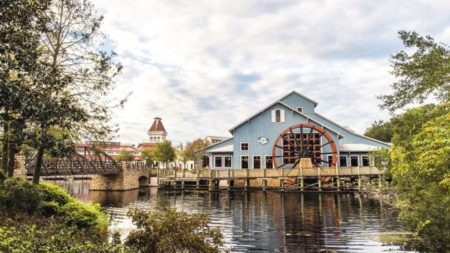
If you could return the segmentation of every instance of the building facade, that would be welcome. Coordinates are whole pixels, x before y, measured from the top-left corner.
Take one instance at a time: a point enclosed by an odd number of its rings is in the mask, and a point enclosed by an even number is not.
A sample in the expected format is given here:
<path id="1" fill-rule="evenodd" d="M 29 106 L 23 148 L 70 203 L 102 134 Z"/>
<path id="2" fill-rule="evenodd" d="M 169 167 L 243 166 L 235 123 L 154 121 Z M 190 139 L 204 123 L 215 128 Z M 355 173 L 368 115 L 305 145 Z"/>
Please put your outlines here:
<path id="1" fill-rule="evenodd" d="M 201 166 L 216 169 L 256 169 L 293 168 L 297 166 L 301 158 L 310 158 L 313 166 L 322 167 L 336 166 L 338 167 L 369 166 L 373 165 L 368 155 L 372 150 L 380 148 L 388 148 L 390 144 L 358 134 L 350 129 L 328 119 L 315 111 L 318 103 L 297 92 L 293 91 L 261 110 L 242 122 L 237 124 L 229 130 L 233 137 L 227 139 L 211 145 L 204 150 L 204 155 L 201 162 Z"/>

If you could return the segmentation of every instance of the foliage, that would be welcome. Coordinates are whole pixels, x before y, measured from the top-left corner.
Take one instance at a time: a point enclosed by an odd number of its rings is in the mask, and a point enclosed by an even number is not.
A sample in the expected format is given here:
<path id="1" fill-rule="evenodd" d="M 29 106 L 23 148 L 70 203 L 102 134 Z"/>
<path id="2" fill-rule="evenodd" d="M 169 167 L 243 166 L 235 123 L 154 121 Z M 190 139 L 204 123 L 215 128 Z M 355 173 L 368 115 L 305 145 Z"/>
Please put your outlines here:
<path id="1" fill-rule="evenodd" d="M 398 203 L 401 210 L 400 218 L 405 221 L 407 226 L 416 231 L 420 239 L 420 245 L 424 250 L 441 251 L 446 251 L 450 250 L 450 212 L 447 211 L 450 204 L 450 123 L 450 104 L 449 103 L 436 107 L 435 111 L 440 111 L 436 114 L 441 115 L 427 122 L 421 130 L 410 137 L 412 141 L 406 145 L 401 142 L 393 147 L 391 153 L 392 167 L 391 171 L 394 182 L 398 188 L 400 193 L 400 202 Z"/>
<path id="2" fill-rule="evenodd" d="M 171 142 L 166 140 L 162 142 L 156 143 L 154 151 L 156 161 L 166 162 L 173 161 L 175 158 L 175 150 L 172 146 Z"/>
<path id="3" fill-rule="evenodd" d="M 156 160 L 156 156 L 155 151 L 154 149 L 146 149 L 141 151 L 141 155 L 144 161 L 149 165 L 153 165 L 154 161 Z"/>
<path id="4" fill-rule="evenodd" d="M 0 116 L 0 120 L 3 127 L 4 134 L 2 140 L 2 167 L 8 171 L 8 175 L 12 176 L 14 168 L 14 157 L 20 146 L 23 140 L 25 123 L 35 114 L 40 102 L 36 89 L 46 75 L 47 66 L 41 62 L 40 34 L 46 31 L 46 23 L 48 20 L 45 13 L 49 6 L 50 1 L 38 1 L 18 0 L 16 1 L 0 1 Z"/>
<path id="5" fill-rule="evenodd" d="M 138 229 L 131 231 L 125 243 L 125 247 L 132 252 L 165 252 L 169 253 L 182 252 L 219 252 L 219 247 L 223 245 L 222 236 L 219 228 L 211 228 L 209 225 L 209 219 L 207 214 L 189 214 L 185 212 L 177 212 L 174 208 L 163 212 L 150 212 L 137 209 L 132 209 L 129 213 L 133 220 Z"/>
<path id="6" fill-rule="evenodd" d="M 70 226 L 74 225 L 79 228 L 83 228 L 95 230 L 103 234 L 107 228 L 108 222 L 106 214 L 101 210 L 99 205 L 95 204 L 88 204 L 82 203 L 70 196 L 62 189 L 55 185 L 44 183 L 35 185 L 27 181 L 13 178 L 10 178 L 0 183 L 0 211 L 11 214 L 22 213 L 42 215 L 46 217 L 60 217 L 63 223 Z"/>
<path id="7" fill-rule="evenodd" d="M 192 142 L 187 143 L 185 150 L 186 150 L 186 154 L 185 155 L 187 160 L 197 160 L 195 159 L 199 156 L 199 152 L 205 148 L 210 144 L 208 141 L 198 138 L 200 139 L 197 139 Z"/>
<path id="8" fill-rule="evenodd" d="M 415 243 L 419 250 L 437 252 L 443 252 L 450 251 L 450 213 L 447 209 L 450 205 L 450 89 L 449 81 L 450 73 L 450 52 L 447 45 L 435 43 L 431 37 L 420 37 L 417 33 L 401 31 L 400 36 L 405 46 L 409 48 L 414 47 L 415 51 L 410 55 L 402 51 L 392 57 L 394 76 L 402 78 L 397 82 L 393 84 L 394 94 L 380 97 L 383 101 L 382 107 L 394 111 L 416 102 L 421 103 L 432 95 L 440 103 L 436 105 L 430 104 L 408 109 L 404 113 L 394 116 L 390 121 L 391 129 L 393 134 L 392 141 L 393 145 L 389 153 L 389 173 L 399 194 L 397 204 L 401 211 L 399 218 L 405 222 L 407 227 L 416 232 L 418 239 Z"/>
<path id="9" fill-rule="evenodd" d="M 364 134 L 366 136 L 382 141 L 386 142 L 390 142 L 392 138 L 392 134 L 391 123 L 390 121 L 384 121 L 380 120 L 372 123 L 366 130 Z"/>
<path id="10" fill-rule="evenodd" d="M 405 47 L 415 50 L 410 54 L 403 50 L 399 52 L 392 57 L 393 70 L 392 72 L 399 80 L 392 85 L 394 93 L 390 95 L 384 95 L 380 97 L 383 102 L 382 107 L 394 111 L 407 105 L 416 102 L 421 103 L 431 95 L 436 98 L 441 102 L 450 101 L 450 49 L 448 45 L 441 43 L 437 43 L 429 36 L 424 37 L 420 36 L 415 32 L 400 31 L 399 35 Z"/>
<path id="11" fill-rule="evenodd" d="M 118 155 L 117 158 L 117 160 L 123 162 L 121 161 L 127 162 L 134 161 L 134 153 L 131 151 L 125 150 L 121 150 Z"/>
<path id="12" fill-rule="evenodd" d="M 28 225 L 10 226 L 8 227 L 0 226 L 0 252 L 26 252 L 45 253 L 49 252 L 56 253 L 73 253 L 84 252 L 113 253 L 124 252 L 122 245 L 115 240 L 111 244 L 101 238 L 90 236 L 81 232 L 78 228 L 52 224 L 48 227 L 44 228 L 39 228 L 33 225 Z"/>

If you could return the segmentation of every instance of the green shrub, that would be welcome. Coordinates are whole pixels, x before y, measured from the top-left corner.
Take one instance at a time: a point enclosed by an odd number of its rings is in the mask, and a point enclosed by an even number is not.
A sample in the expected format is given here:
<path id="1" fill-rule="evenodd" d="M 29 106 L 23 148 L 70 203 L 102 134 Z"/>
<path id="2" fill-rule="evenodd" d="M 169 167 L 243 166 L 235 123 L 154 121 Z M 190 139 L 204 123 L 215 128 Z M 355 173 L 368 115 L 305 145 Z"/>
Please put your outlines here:
<path id="1" fill-rule="evenodd" d="M 117 253 L 124 252 L 123 248 L 117 239 L 110 243 L 100 237 L 88 236 L 80 231 L 78 228 L 61 226 L 62 225 L 52 225 L 44 229 L 40 229 L 35 226 L 24 225 L 26 226 L 8 227 L 4 227 L 0 226 L 0 252 L 22 252 L 45 253 L 51 252 L 56 253 L 96 252 L 101 253 Z"/>
<path id="2" fill-rule="evenodd" d="M 66 221 L 68 225 L 75 225 L 80 228 L 87 228 L 94 227 L 100 229 L 106 229 L 108 225 L 107 215 L 103 212 L 98 204 L 85 204 L 73 201 L 64 206 L 62 209 L 62 212 L 65 217 Z"/>
<path id="3" fill-rule="evenodd" d="M 65 191 L 65 190 L 58 186 L 54 184 L 48 183 L 40 183 L 39 185 L 40 189 L 42 192 L 44 201 L 53 201 L 59 204 L 60 205 L 64 205 L 68 203 L 74 199 Z"/>
<path id="4" fill-rule="evenodd" d="M 107 230 L 108 222 L 106 213 L 102 211 L 99 205 L 82 203 L 68 194 L 59 186 L 47 183 L 43 183 L 37 186 L 30 182 L 19 179 L 11 178 L 0 183 L 0 210 L 10 214 L 19 214 L 21 213 L 36 214 L 48 217 L 53 216 L 60 217 L 62 221 L 71 226 L 74 225 L 82 229 L 89 228 L 99 229 L 102 233 Z"/>
<path id="5" fill-rule="evenodd" d="M 0 209 L 8 213 L 24 212 L 30 214 L 34 213 L 37 211 L 43 195 L 37 186 L 30 183 L 26 181 L 14 178 L 9 178 L 0 183 Z"/>
<path id="6" fill-rule="evenodd" d="M 137 228 L 131 231 L 125 242 L 126 248 L 132 252 L 162 252 L 166 253 L 185 252 L 192 252 L 207 253 L 220 252 L 220 248 L 223 244 L 223 237 L 219 228 L 211 228 L 209 225 L 209 216 L 203 213 L 197 214 L 189 214 L 185 212 L 177 212 L 174 208 L 163 212 L 151 212 L 137 209 L 133 209 L 128 212 Z"/>
<path id="7" fill-rule="evenodd" d="M 0 169 L 0 183 L 2 183 L 6 178 L 6 177 L 3 171 Z"/>

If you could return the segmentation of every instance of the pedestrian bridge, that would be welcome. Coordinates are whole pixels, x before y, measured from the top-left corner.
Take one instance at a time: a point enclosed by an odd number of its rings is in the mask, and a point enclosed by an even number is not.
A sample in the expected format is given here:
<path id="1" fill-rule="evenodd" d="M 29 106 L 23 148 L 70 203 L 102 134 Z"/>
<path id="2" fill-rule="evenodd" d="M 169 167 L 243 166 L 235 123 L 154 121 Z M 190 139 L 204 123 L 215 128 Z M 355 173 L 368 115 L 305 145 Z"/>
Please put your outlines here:
<path id="1" fill-rule="evenodd" d="M 45 180 L 59 180 L 62 178 L 71 178 L 76 177 L 80 178 L 91 179 L 90 190 L 127 190 L 136 189 L 143 186 L 149 186 L 150 182 L 150 168 L 142 162 L 119 162 L 115 160 L 110 156 L 105 153 L 86 148 L 83 154 L 72 152 L 68 156 L 61 158 L 51 158 L 45 157 L 42 164 L 41 175 Z M 31 157 L 25 160 L 25 166 L 26 174 L 29 178 L 33 175 L 36 162 L 36 157 Z"/>

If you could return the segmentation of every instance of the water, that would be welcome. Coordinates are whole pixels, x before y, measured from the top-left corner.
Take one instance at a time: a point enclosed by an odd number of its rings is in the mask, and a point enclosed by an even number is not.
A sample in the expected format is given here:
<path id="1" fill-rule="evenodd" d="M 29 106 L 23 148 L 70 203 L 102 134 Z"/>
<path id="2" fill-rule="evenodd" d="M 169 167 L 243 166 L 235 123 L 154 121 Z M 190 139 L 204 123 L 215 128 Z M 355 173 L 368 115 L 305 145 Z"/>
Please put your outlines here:
<path id="1" fill-rule="evenodd" d="M 134 227 L 131 221 L 126 215 L 129 208 L 134 207 L 144 208 L 152 210 L 160 210 L 166 208 L 175 208 L 192 213 L 205 212 L 211 214 L 211 225 L 220 227 L 225 239 L 227 248 L 231 248 L 233 252 L 316 252 L 321 250 L 334 252 L 403 252 L 396 246 L 383 246 L 379 239 L 379 235 L 392 233 L 401 230 L 401 225 L 396 219 L 397 213 L 378 201 L 364 197 L 354 193 L 329 193 L 263 192 L 259 191 L 251 192 L 217 192 L 193 191 L 189 192 L 159 191 L 153 188 L 121 192 L 89 192 L 88 187 L 89 182 L 74 182 L 70 185 L 59 183 L 73 195 L 81 200 L 99 203 L 107 210 L 111 218 L 111 231 L 118 230 L 124 237 Z"/>

